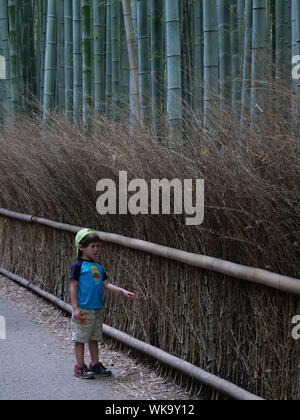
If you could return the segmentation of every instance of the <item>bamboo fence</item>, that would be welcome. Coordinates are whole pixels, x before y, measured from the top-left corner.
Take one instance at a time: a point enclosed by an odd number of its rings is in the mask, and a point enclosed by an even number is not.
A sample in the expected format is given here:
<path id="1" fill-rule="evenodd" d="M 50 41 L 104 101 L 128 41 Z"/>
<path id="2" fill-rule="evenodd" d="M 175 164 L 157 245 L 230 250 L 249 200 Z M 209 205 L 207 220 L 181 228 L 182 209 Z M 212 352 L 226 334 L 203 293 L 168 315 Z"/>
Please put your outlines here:
<path id="1" fill-rule="evenodd" d="M 132 308 L 128 303 L 119 301 L 115 296 L 107 301 L 106 322 L 113 327 L 124 331 L 138 339 L 160 348 L 231 382 L 235 383 L 253 393 L 269 399 L 299 398 L 298 360 L 299 348 L 291 336 L 291 321 L 299 305 L 299 298 L 260 285 L 238 282 L 227 277 L 233 273 L 234 264 L 222 274 L 208 272 L 207 268 L 215 270 L 217 258 L 211 266 L 194 267 L 191 258 L 177 259 L 179 251 L 160 246 L 155 252 L 155 245 L 117 235 L 99 232 L 103 243 L 102 262 L 108 271 L 113 282 L 137 291 L 137 298 Z M 0 230 L 0 258 L 8 269 L 20 273 L 36 285 L 65 301 L 69 301 L 68 284 L 68 269 L 72 260 L 73 238 L 69 233 L 76 233 L 80 227 L 65 224 L 1 209 Z M 273 273 L 267 273 L 271 277 L 279 278 Z M 296 284 L 299 280 L 284 278 L 292 281 Z M 264 274 L 262 269 L 256 274 Z M 213 398 L 220 397 L 218 393 Z M 279 286 L 276 280 L 275 287 Z"/>

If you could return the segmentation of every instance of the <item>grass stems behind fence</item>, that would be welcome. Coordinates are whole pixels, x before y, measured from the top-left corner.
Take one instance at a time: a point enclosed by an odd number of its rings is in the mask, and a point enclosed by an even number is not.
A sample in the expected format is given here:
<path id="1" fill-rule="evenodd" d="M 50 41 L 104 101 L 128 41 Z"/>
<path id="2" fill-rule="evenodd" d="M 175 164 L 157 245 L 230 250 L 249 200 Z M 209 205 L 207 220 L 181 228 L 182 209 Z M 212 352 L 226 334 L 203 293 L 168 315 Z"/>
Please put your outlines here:
<path id="1" fill-rule="evenodd" d="M 274 120 L 272 112 L 264 114 L 264 119 L 253 123 L 251 129 L 242 128 L 230 110 L 211 108 L 211 115 L 215 122 L 215 128 L 207 132 L 194 114 L 188 110 L 184 139 L 171 149 L 154 141 L 150 132 L 141 130 L 134 133 L 124 124 L 114 124 L 102 117 L 92 123 L 99 129 L 92 136 L 88 136 L 56 115 L 52 115 L 51 122 L 45 125 L 38 120 L 18 122 L 15 127 L 3 129 L 0 135 L 0 174 L 1 182 L 0 207 L 80 226 L 88 226 L 99 230 L 116 233 L 272 271 L 299 278 L 299 201 L 299 140 L 283 116 Z M 299 299 L 263 287 L 241 283 L 226 277 L 110 244 L 102 244 L 101 261 L 115 283 L 138 292 L 134 305 L 110 297 L 107 301 L 106 323 L 202 367 L 262 397 L 276 399 L 299 398 L 298 375 L 299 346 L 291 337 L 291 320 L 300 310 Z M 186 227 L 184 215 L 146 216 L 117 215 L 99 216 L 96 211 L 96 184 L 99 179 L 110 178 L 117 182 L 120 170 L 128 170 L 128 179 L 142 178 L 149 182 L 153 178 L 205 179 L 205 222 L 199 227 Z M 69 269 L 75 257 L 72 235 L 40 226 L 26 224 L 0 217 L 0 256 L 2 265 L 62 298 L 69 299 L 68 288 Z"/>

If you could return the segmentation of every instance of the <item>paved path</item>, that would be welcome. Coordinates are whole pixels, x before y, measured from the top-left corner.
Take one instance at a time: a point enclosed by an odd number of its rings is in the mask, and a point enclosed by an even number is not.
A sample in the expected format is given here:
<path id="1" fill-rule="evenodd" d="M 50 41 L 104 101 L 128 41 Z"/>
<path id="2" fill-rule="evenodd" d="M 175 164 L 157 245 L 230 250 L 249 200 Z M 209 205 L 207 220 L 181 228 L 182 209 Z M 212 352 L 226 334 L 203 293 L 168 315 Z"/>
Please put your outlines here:
<path id="1" fill-rule="evenodd" d="M 16 309 L 9 303 L 0 298 L 0 315 L 6 317 L 6 340 L 0 340 L 0 400 L 87 400 L 109 400 L 121 398 L 126 399 L 126 395 L 116 396 L 112 389 L 113 378 L 100 378 L 86 381 L 73 377 L 74 357 L 63 352 L 60 347 L 60 339 L 53 335 L 43 328 L 30 320 L 28 316 Z"/>

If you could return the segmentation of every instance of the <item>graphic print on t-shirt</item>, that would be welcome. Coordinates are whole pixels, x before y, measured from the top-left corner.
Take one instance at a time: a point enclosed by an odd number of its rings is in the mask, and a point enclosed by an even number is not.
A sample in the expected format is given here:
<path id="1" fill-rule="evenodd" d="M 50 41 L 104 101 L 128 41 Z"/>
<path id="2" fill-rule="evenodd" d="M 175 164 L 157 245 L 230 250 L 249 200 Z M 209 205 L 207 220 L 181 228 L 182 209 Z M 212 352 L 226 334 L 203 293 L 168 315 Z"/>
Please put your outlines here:
<path id="1" fill-rule="evenodd" d="M 93 274 L 93 278 L 100 278 L 100 274 L 97 266 L 92 266 L 90 267 Z"/>

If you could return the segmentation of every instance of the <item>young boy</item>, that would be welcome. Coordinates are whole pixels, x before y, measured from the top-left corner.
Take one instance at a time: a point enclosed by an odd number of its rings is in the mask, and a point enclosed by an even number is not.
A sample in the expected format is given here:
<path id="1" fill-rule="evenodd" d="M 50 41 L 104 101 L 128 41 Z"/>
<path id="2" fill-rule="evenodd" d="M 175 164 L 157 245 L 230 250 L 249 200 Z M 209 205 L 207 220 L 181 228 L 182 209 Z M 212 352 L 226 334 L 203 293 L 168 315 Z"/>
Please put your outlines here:
<path id="1" fill-rule="evenodd" d="M 125 296 L 130 299 L 134 299 L 134 293 L 132 293 L 109 283 L 107 274 L 101 265 L 97 261 L 98 254 L 100 247 L 100 239 L 96 232 L 88 229 L 82 229 L 76 236 L 75 240 L 77 255 L 77 261 L 72 265 L 70 276 L 70 290 L 73 313 L 71 324 L 72 328 L 72 341 L 75 342 L 75 355 L 77 363 L 74 369 L 74 376 L 84 379 L 94 379 L 95 375 L 107 376 L 111 376 L 112 372 L 105 368 L 99 360 L 99 355 L 98 342 L 102 342 L 103 310 L 103 295 L 105 290 L 116 292 Z M 85 365 L 84 356 L 84 347 L 88 343 L 91 360 L 89 368 Z"/>

